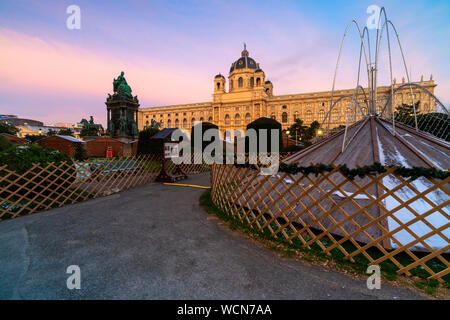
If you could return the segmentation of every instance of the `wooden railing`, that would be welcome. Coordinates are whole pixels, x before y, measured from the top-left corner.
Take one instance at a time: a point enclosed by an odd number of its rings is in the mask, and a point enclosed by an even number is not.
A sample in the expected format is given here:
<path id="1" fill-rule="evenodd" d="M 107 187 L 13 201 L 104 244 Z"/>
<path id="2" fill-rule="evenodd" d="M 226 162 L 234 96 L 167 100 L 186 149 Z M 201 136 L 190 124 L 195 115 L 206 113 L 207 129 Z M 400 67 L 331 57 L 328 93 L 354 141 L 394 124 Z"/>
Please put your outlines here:
<path id="1" fill-rule="evenodd" d="M 316 247 L 327 254 L 336 253 L 352 261 L 362 261 L 368 265 L 377 264 L 382 268 L 388 264 L 396 269 L 399 274 L 411 275 L 425 272 L 427 278 L 449 282 L 450 222 L 450 193 L 449 188 L 450 178 L 439 180 L 424 178 L 406 179 L 394 173 L 395 168 L 387 168 L 385 173 L 352 180 L 343 175 L 336 165 L 332 171 L 314 175 L 278 173 L 272 176 L 259 175 L 259 171 L 249 168 L 239 168 L 233 165 L 220 165 L 214 164 L 211 170 L 212 192 L 212 200 L 222 210 L 250 227 L 262 232 L 269 232 L 273 237 L 282 239 L 290 243 L 295 242 L 306 248 Z"/>

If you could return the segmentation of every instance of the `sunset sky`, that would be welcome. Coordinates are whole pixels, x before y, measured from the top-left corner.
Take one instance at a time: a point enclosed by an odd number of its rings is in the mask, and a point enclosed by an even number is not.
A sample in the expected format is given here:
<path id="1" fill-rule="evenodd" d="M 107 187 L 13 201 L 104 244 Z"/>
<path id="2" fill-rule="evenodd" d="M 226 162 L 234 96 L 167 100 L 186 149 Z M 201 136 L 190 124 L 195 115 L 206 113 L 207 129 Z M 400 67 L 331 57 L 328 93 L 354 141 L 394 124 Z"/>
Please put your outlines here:
<path id="1" fill-rule="evenodd" d="M 123 71 L 128 82 L 143 107 L 163 105 L 211 101 L 214 75 L 221 73 L 227 76 L 231 63 L 238 58 L 245 42 L 251 57 L 259 62 L 268 79 L 274 83 L 274 95 L 330 90 L 340 43 L 347 23 L 354 18 L 364 27 L 369 14 L 365 11 L 369 5 L 385 6 L 390 19 L 396 25 L 413 80 L 418 81 L 422 75 L 428 80 L 431 73 L 437 84 L 436 94 L 447 107 L 450 102 L 450 5 L 448 1 L 262 1 L 52 1 L 0 0 L 0 114 L 15 114 L 21 117 L 40 120 L 48 124 L 59 122 L 76 122 L 93 114 L 96 121 L 106 124 L 105 101 L 108 93 L 112 93 L 112 80 Z M 359 42 L 356 29 L 352 28 L 348 36 L 337 80 L 338 88 L 353 88 L 356 84 Z M 68 30 L 66 8 L 73 3 L 81 8 L 81 30 Z M 393 39 L 394 75 L 399 82 L 404 75 L 397 44 Z M 382 47 L 380 75 L 382 84 L 388 81 L 386 53 L 387 44 L 384 40 Z M 375 31 L 371 31 L 371 39 L 374 46 Z"/>

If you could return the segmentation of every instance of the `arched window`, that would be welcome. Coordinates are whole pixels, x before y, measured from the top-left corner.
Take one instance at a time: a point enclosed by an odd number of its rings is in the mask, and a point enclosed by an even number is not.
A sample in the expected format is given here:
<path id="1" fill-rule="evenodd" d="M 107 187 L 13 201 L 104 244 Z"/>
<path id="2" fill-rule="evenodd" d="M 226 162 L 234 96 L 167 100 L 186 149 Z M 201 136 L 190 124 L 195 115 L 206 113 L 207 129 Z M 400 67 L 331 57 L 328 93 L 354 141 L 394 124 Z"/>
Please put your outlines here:
<path id="1" fill-rule="evenodd" d="M 332 114 L 332 122 L 338 122 L 339 120 L 339 115 L 340 117 L 339 110 L 337 109 L 333 109 Z"/>
<path id="2" fill-rule="evenodd" d="M 299 119 L 299 113 L 300 112 L 296 111 L 294 113 L 294 121 L 297 119 Z"/>
<path id="3" fill-rule="evenodd" d="M 254 77 L 251 77 L 250 80 L 250 87 L 254 87 Z"/>
<path id="4" fill-rule="evenodd" d="M 288 121 L 288 114 L 285 112 L 283 112 L 282 115 L 282 121 L 283 123 L 287 123 Z"/>
<path id="5" fill-rule="evenodd" d="M 217 89 L 220 89 L 220 82 L 217 82 Z"/>
<path id="6" fill-rule="evenodd" d="M 235 125 L 238 126 L 241 124 L 240 116 L 239 114 L 235 114 Z"/>
<path id="7" fill-rule="evenodd" d="M 202 118 L 201 116 L 200 121 L 203 122 L 204 120 L 203 116 Z"/>
<path id="8" fill-rule="evenodd" d="M 175 127 L 178 128 L 179 126 L 179 121 L 177 118 L 175 121 Z"/>
<path id="9" fill-rule="evenodd" d="M 233 89 L 233 80 L 231 80 L 230 83 L 230 89 Z"/>
<path id="10" fill-rule="evenodd" d="M 187 128 L 187 119 L 183 119 L 183 128 Z"/>
<path id="11" fill-rule="evenodd" d="M 258 77 L 256 80 L 256 84 L 258 87 L 261 83 L 261 79 Z"/>
<path id="12" fill-rule="evenodd" d="M 227 115 L 225 115 L 225 125 L 230 125 L 230 117 L 227 113 Z"/>
<path id="13" fill-rule="evenodd" d="M 171 125 L 171 120 L 169 119 L 168 118 L 167 125 L 169 129 Z"/>
<path id="14" fill-rule="evenodd" d="M 276 120 L 276 116 L 275 113 L 272 113 L 271 116 L 272 119 Z"/>
<path id="15" fill-rule="evenodd" d="M 243 78 L 241 77 L 239 77 L 238 82 L 238 87 L 243 87 Z"/>
<path id="16" fill-rule="evenodd" d="M 269 94 L 269 90 L 271 89 L 267 88 L 266 87 L 265 91 L 268 95 Z"/>
<path id="17" fill-rule="evenodd" d="M 208 122 L 212 122 L 213 120 L 212 116 L 211 115 L 208 119 Z"/>
<path id="18" fill-rule="evenodd" d="M 424 106 L 423 110 L 424 108 L 423 112 L 424 111 L 426 112 L 431 110 L 429 110 L 429 106 L 428 103 L 425 103 Z"/>
<path id="19" fill-rule="evenodd" d="M 245 123 L 247 124 L 251 122 L 251 114 L 249 113 L 248 112 L 245 116 Z"/>
<path id="20" fill-rule="evenodd" d="M 149 121 L 146 121 L 146 125 L 149 125 Z"/>
<path id="21" fill-rule="evenodd" d="M 313 115 L 311 111 L 309 110 L 307 110 L 305 114 L 305 121 L 308 122 L 312 122 Z"/>
<path id="22" fill-rule="evenodd" d="M 325 112 L 324 110 L 320 110 L 318 114 L 318 118 L 320 122 L 324 120 L 325 116 Z"/>

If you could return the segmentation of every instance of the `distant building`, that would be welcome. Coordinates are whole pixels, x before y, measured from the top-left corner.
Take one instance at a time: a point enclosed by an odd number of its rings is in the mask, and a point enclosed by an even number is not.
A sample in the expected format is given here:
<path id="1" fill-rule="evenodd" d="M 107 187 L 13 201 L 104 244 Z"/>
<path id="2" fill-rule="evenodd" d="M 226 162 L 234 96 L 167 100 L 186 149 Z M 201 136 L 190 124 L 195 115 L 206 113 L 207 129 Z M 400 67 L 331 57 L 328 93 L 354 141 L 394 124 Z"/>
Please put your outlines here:
<path id="1" fill-rule="evenodd" d="M 74 157 L 76 147 L 78 143 L 86 143 L 82 140 L 80 140 L 71 136 L 56 135 L 50 136 L 37 141 L 37 143 L 41 146 L 49 148 L 56 149 L 66 154 L 71 157 Z"/>
<path id="2" fill-rule="evenodd" d="M 67 129 L 63 127 L 48 126 L 44 126 L 44 125 L 40 126 L 22 125 L 24 126 L 19 125 L 15 127 L 20 131 L 17 134 L 18 137 L 24 138 L 28 135 L 46 135 L 50 132 L 53 131 L 57 133 L 58 131 L 62 129 Z"/>
<path id="3" fill-rule="evenodd" d="M 28 140 L 21 138 L 11 134 L 5 133 L 0 133 L 0 135 L 1 135 L 11 142 L 13 144 L 27 144 L 29 143 Z"/>
<path id="4" fill-rule="evenodd" d="M 62 123 L 54 123 L 54 126 L 57 127 L 61 127 L 69 129 L 73 132 L 73 134 L 76 138 L 80 138 L 80 134 L 81 130 L 83 127 L 81 123 L 66 123 L 60 122 Z"/>
<path id="5" fill-rule="evenodd" d="M 36 120 L 21 118 L 20 118 L 16 115 L 2 115 L 4 114 L 0 115 L 0 122 L 15 126 L 29 126 L 44 126 L 43 122 Z"/>
<path id="6" fill-rule="evenodd" d="M 282 129 L 286 130 L 298 119 L 302 119 L 306 125 L 310 125 L 316 119 L 320 124 L 325 118 L 330 106 L 331 91 L 274 95 L 274 87 L 271 81 L 267 80 L 265 73 L 254 59 L 249 56 L 249 52 L 244 48 L 239 59 L 232 63 L 228 77 L 228 90 L 226 90 L 226 79 L 224 75 L 218 73 L 214 78 L 213 83 L 214 87 L 212 101 L 188 104 L 139 108 L 138 125 L 139 131 L 150 125 L 152 120 L 160 123 L 162 128 L 182 128 L 189 129 L 198 121 L 205 121 L 210 122 L 218 126 L 221 132 L 230 129 L 245 129 L 249 123 L 261 117 L 271 117 L 282 124 Z M 333 94 L 333 101 L 337 102 L 331 114 L 330 123 L 330 129 L 346 124 L 347 116 L 349 112 L 354 88 L 342 90 L 335 90 Z M 436 101 L 429 95 L 417 87 L 413 87 L 414 102 L 420 100 L 420 109 L 422 113 L 436 112 Z M 397 83 L 394 78 L 394 105 L 411 104 L 412 102 L 409 87 L 403 87 L 404 81 Z M 391 96 L 391 86 L 378 86 L 377 91 L 377 98 L 384 101 Z M 436 85 L 431 76 L 429 81 L 421 80 L 415 84 L 426 88 L 429 92 L 434 93 Z M 367 111 L 365 105 L 365 97 L 360 93 L 357 98 L 365 114 Z"/>
<path id="7" fill-rule="evenodd" d="M 137 149 L 137 145 L 106 136 L 101 137 L 91 137 L 88 139 L 85 138 L 86 143 L 86 147 L 87 153 L 89 157 L 106 157 L 106 151 L 108 148 L 112 148 L 114 157 L 131 156 L 136 154 Z"/>

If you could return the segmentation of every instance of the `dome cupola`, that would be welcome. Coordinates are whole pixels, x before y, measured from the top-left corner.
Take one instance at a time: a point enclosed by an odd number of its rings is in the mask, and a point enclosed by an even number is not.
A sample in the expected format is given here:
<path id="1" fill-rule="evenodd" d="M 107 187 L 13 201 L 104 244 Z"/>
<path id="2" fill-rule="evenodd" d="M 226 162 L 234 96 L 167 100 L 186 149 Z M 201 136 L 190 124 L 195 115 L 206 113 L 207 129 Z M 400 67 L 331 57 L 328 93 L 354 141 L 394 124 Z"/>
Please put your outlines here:
<path id="1" fill-rule="evenodd" d="M 256 70 L 257 68 L 257 64 L 255 60 L 253 58 L 249 57 L 249 53 L 246 49 L 246 45 L 244 42 L 244 49 L 241 53 L 241 57 L 239 59 L 232 63 L 230 70 L 230 73 L 234 71 L 234 70 L 245 69 L 252 69 Z"/>

